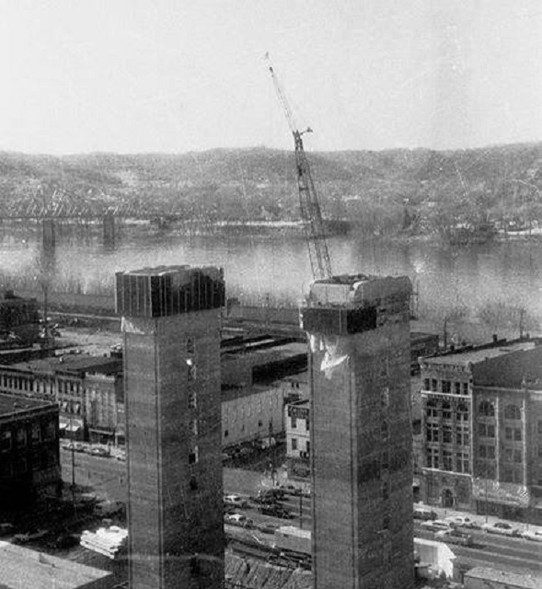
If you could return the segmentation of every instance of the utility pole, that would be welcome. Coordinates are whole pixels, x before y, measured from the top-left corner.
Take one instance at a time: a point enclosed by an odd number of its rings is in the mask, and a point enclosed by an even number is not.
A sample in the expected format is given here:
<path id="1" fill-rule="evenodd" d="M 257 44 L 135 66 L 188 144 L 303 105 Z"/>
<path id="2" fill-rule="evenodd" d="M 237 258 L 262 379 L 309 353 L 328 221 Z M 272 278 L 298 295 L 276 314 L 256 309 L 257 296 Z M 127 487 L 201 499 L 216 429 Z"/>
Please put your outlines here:
<path id="1" fill-rule="evenodd" d="M 271 473 L 272 487 L 275 488 L 275 477 L 276 473 L 275 466 L 275 448 L 272 444 L 273 436 L 273 423 L 271 418 L 269 424 L 269 428 L 268 432 L 269 436 L 269 444 L 271 448 Z"/>

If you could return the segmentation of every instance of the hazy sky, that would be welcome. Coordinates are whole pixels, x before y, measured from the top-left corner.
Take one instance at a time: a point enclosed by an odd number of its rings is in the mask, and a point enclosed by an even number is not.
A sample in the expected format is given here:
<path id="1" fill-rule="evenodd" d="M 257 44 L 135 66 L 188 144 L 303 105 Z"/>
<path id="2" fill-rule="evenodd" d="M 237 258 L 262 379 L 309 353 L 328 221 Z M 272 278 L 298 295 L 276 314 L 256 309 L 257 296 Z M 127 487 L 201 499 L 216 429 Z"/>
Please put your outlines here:
<path id="1" fill-rule="evenodd" d="M 141 152 L 157 151 L 176 152 L 213 148 L 262 145 L 289 149 L 293 143 L 263 60 L 268 50 L 300 124 L 310 124 L 315 132 L 306 143 L 311 150 L 367 149 L 421 146 L 439 148 L 481 146 L 490 144 L 542 140 L 542 2 L 536 0 L 29 0 L 0 0 L 0 149 L 49 153 L 100 151 Z"/>

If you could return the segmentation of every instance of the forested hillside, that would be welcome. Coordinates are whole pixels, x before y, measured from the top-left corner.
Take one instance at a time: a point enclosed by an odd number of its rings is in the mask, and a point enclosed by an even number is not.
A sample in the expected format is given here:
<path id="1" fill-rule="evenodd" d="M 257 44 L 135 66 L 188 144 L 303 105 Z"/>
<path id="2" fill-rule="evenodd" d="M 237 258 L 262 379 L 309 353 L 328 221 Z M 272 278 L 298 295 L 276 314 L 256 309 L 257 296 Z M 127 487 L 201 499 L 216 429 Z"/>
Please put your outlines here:
<path id="1" fill-rule="evenodd" d="M 308 154 L 324 214 L 327 218 L 351 220 L 367 232 L 381 234 L 446 232 L 459 225 L 470 226 L 485 224 L 512 229 L 542 223 L 542 144 L 521 144 L 472 150 L 442 151 L 397 149 L 377 152 L 369 151 L 321 152 Z M 296 220 L 299 216 L 293 152 L 261 148 L 247 149 L 222 149 L 176 155 L 158 154 L 127 155 L 100 153 L 57 157 L 0 152 L 0 198 L 4 203 L 57 186 L 78 195 L 103 194 L 113 201 L 142 203 L 146 202 L 187 219 L 221 221 L 272 220 Z"/>

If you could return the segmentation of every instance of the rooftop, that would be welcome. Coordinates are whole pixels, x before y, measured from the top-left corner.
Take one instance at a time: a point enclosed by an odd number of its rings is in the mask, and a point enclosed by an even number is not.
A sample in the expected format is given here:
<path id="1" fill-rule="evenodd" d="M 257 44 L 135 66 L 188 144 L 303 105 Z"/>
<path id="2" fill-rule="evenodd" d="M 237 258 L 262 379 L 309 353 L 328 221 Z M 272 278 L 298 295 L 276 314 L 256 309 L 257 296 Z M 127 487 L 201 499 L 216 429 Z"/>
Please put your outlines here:
<path id="1" fill-rule="evenodd" d="M 234 589 L 238 587 L 243 587 L 247 589 L 259 589 L 263 586 L 267 589 L 313 589 L 313 576 L 311 572 L 298 568 L 291 568 L 281 567 L 253 559 L 244 558 L 227 553 L 225 563 L 226 589 Z"/>
<path id="2" fill-rule="evenodd" d="M 487 567 L 474 567 L 465 573 L 465 578 L 475 578 L 487 581 L 493 581 L 506 584 L 510 589 L 539 589 L 542 585 L 542 576 L 524 573 L 519 573 L 507 571 L 499 569 L 499 570 Z"/>
<path id="3" fill-rule="evenodd" d="M 494 343 L 476 347 L 468 347 L 456 351 L 429 357 L 423 359 L 423 364 L 443 364 L 460 366 L 466 366 L 469 364 L 474 364 L 515 352 L 533 349 L 538 344 L 537 340 L 514 340 L 509 342 L 502 340 Z"/>
<path id="4" fill-rule="evenodd" d="M 15 395 L 11 395 L 0 393 L 0 416 L 12 414 L 40 408 L 50 407 L 59 407 L 56 403 L 50 401 Z"/>
<path id="5" fill-rule="evenodd" d="M 71 373 L 96 372 L 109 374 L 122 371 L 122 360 L 116 357 L 105 356 L 75 355 L 64 355 L 13 364 L 8 367 L 21 371 L 51 374 L 56 372 Z"/>
<path id="6" fill-rule="evenodd" d="M 17 589 L 24 587 L 35 589 L 75 589 L 81 587 L 89 587 L 111 575 L 111 573 L 67 560 L 52 556 L 6 542 L 0 542 L 0 559 L 2 563 L 2 576 L 0 582 L 0 589 Z"/>

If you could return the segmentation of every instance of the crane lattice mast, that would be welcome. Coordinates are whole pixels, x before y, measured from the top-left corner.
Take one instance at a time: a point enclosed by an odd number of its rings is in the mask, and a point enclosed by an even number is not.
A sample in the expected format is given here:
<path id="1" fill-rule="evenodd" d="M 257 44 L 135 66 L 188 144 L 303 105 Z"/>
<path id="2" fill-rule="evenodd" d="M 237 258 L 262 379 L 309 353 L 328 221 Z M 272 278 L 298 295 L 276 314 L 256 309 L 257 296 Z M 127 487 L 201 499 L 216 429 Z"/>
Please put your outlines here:
<path id="1" fill-rule="evenodd" d="M 269 58 L 266 54 L 269 70 L 280 102 L 283 108 L 289 127 L 294 139 L 295 156 L 300 208 L 308 248 L 312 274 L 315 279 L 324 279 L 332 276 L 331 262 L 326 240 L 324 226 L 316 190 L 312 178 L 309 164 L 304 149 L 302 135 L 313 131 L 310 127 L 302 131 L 298 130 L 295 124 L 291 108 L 282 89 L 272 66 L 269 62 Z"/>

